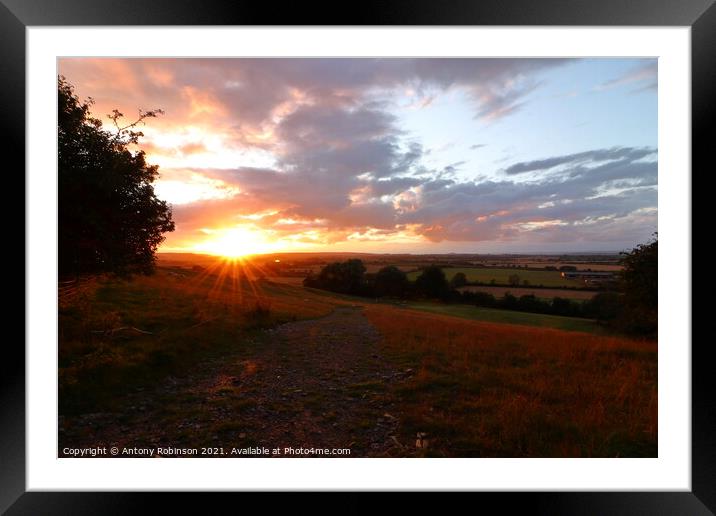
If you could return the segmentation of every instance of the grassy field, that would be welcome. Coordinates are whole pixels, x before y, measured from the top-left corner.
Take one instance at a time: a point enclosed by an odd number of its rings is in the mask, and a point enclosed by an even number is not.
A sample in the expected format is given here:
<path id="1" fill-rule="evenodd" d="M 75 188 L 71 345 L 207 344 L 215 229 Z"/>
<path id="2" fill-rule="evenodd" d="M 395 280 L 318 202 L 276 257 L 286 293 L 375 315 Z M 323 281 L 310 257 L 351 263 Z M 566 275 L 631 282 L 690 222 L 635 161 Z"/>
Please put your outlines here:
<path id="1" fill-rule="evenodd" d="M 594 321 L 588 319 L 522 312 L 479 307 L 461 304 L 445 304 L 426 302 L 421 303 L 411 302 L 404 306 L 408 308 L 452 317 L 505 324 L 549 328 L 570 331 L 576 331 L 597 334 L 604 334 L 605 330 Z"/>
<path id="2" fill-rule="evenodd" d="M 81 290 L 70 299 L 59 299 L 59 383 L 61 412 L 81 410 L 110 403 L 114 394 L 135 385 L 149 384 L 166 374 L 190 367 L 197 357 L 210 353 L 221 353 L 232 347 L 241 346 L 252 340 L 252 333 L 283 322 L 320 317 L 329 313 L 344 302 L 337 298 L 319 295 L 293 286 L 234 278 L 233 266 L 217 264 L 210 270 L 200 273 L 190 271 L 160 268 L 156 275 L 127 281 L 114 278 L 96 278 L 84 284 Z"/>
<path id="3" fill-rule="evenodd" d="M 657 343 L 600 334 L 599 327 L 587 320 L 424 302 L 399 306 L 253 278 L 254 272 L 218 262 L 201 270 L 161 266 L 157 274 L 128 281 L 101 276 L 86 282 L 69 297 L 59 297 L 59 407 L 66 430 L 79 445 L 97 438 L 100 426 L 107 443 L 130 435 L 132 443 L 167 435 L 188 446 L 202 445 L 215 438 L 261 444 L 272 427 L 275 441 L 285 432 L 296 432 L 311 443 L 332 442 L 345 445 L 355 440 L 368 455 L 374 442 L 390 456 L 507 457 L 572 457 L 657 456 Z M 415 447 L 417 433 L 427 434 L 420 448 Z"/>
<path id="4" fill-rule="evenodd" d="M 399 367 L 416 372 L 408 382 L 397 388 L 403 411 L 401 432 L 405 440 L 424 432 L 429 443 L 424 453 L 429 456 L 484 457 L 616 457 L 657 455 L 657 344 L 653 342 L 521 326 L 462 320 L 441 315 L 371 305 L 366 308 L 368 318 L 382 332 L 384 350 Z"/>
<path id="5" fill-rule="evenodd" d="M 509 285 L 509 277 L 512 275 L 518 275 L 520 279 L 520 285 L 525 280 L 529 281 L 529 285 L 541 285 L 547 287 L 574 287 L 579 288 L 584 286 L 583 282 L 576 280 L 563 279 L 558 271 L 539 271 L 509 268 L 477 268 L 447 268 L 443 269 L 448 280 L 451 280 L 454 275 L 461 272 L 465 274 L 469 282 L 475 282 L 490 283 L 493 279 L 496 285 Z M 414 271 L 408 274 L 408 278 L 413 281 L 417 278 L 420 273 L 419 271 Z"/>

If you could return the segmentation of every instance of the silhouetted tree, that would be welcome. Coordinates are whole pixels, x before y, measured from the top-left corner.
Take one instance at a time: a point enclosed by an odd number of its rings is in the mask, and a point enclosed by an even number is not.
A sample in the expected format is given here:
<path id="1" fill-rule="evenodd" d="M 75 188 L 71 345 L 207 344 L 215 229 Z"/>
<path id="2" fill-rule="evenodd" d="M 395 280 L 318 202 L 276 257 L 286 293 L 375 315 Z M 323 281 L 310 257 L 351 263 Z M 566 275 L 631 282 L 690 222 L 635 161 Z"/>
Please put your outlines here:
<path id="1" fill-rule="evenodd" d="M 425 268 L 415 281 L 415 285 L 416 289 L 419 293 L 428 297 L 437 298 L 445 295 L 449 289 L 449 286 L 443 271 L 439 266 L 432 265 Z"/>
<path id="2" fill-rule="evenodd" d="M 467 285 L 468 283 L 466 275 L 462 272 L 458 272 L 452 278 L 450 283 L 453 288 L 459 288 Z"/>
<path id="3" fill-rule="evenodd" d="M 508 282 L 510 285 L 517 286 L 520 284 L 520 276 L 516 274 L 509 275 Z"/>
<path id="4" fill-rule="evenodd" d="M 408 282 L 406 274 L 401 270 L 394 266 L 387 266 L 382 268 L 375 274 L 374 281 L 374 292 L 376 296 L 381 297 L 385 296 L 402 297 L 405 293 Z"/>
<path id="5" fill-rule="evenodd" d="M 498 306 L 505 309 L 512 310 L 517 310 L 519 306 L 518 299 L 513 295 L 509 291 L 503 295 L 501 300 L 499 301 Z"/>
<path id="6" fill-rule="evenodd" d="M 549 310 L 550 306 L 546 303 L 537 298 L 534 294 L 530 294 L 528 295 L 524 295 L 519 298 L 517 302 L 517 309 L 521 311 L 537 313 L 543 313 Z"/>
<path id="7" fill-rule="evenodd" d="M 584 302 L 583 307 L 584 316 L 596 319 L 601 322 L 610 323 L 616 320 L 622 312 L 624 308 L 623 296 L 615 292 L 603 292 L 597 294 L 590 299 Z"/>
<path id="8" fill-rule="evenodd" d="M 624 309 L 620 315 L 620 322 L 624 329 L 631 332 L 643 334 L 651 334 L 656 332 L 658 323 L 658 241 L 655 234 L 653 240 L 645 244 L 640 244 L 628 253 L 622 253 L 621 262 L 624 268 L 621 275 L 621 288 L 624 293 Z"/>
<path id="9" fill-rule="evenodd" d="M 360 294 L 364 293 L 365 287 L 365 275 L 366 269 L 361 260 L 357 259 L 351 259 L 344 262 L 337 262 L 326 265 L 316 277 L 304 282 L 305 285 L 341 293 L 356 294 Z"/>
<path id="10" fill-rule="evenodd" d="M 494 307 L 498 304 L 496 298 L 492 294 L 484 292 L 473 292 L 471 298 L 472 302 L 477 306 L 482 307 Z"/>
<path id="11" fill-rule="evenodd" d="M 565 298 L 558 297 L 554 297 L 552 301 L 551 308 L 551 313 L 556 315 L 569 316 L 577 316 L 581 315 L 580 310 L 580 305 Z"/>
<path id="12" fill-rule="evenodd" d="M 101 121 L 90 115 L 91 98 L 81 103 L 72 86 L 64 77 L 58 76 L 58 230 L 59 270 L 61 274 L 106 271 L 125 273 L 137 272 L 150 273 L 154 268 L 156 248 L 164 240 L 163 233 L 175 230 L 169 206 L 157 198 L 152 184 L 158 176 L 158 166 L 146 164 L 144 151 L 131 152 L 127 146 L 137 143 L 142 134 L 133 129 L 147 118 L 156 117 L 162 110 L 140 111 L 138 120 L 123 126 L 119 123 L 123 114 L 116 110 L 109 116 L 117 130 L 113 133 L 102 129 Z"/>

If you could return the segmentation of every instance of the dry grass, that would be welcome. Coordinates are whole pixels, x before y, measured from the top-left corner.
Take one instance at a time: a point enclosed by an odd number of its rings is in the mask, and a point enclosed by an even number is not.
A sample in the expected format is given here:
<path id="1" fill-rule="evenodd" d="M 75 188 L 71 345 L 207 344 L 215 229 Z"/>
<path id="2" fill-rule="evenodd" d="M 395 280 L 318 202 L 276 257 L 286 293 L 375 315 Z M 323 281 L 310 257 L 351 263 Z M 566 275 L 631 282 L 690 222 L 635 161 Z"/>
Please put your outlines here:
<path id="1" fill-rule="evenodd" d="M 59 304 L 59 381 L 61 414 L 112 411 L 111 404 L 144 385 L 148 390 L 166 375 L 191 370 L 199 360 L 240 349 L 247 360 L 264 354 L 255 332 L 278 323 L 327 315 L 339 304 L 360 304 L 383 336 L 381 353 L 400 374 L 399 387 L 386 387 L 385 396 L 395 401 L 400 422 L 399 440 L 414 450 L 417 432 L 428 433 L 421 453 L 438 456 L 557 457 L 657 456 L 657 343 L 550 329 L 483 322 L 397 308 L 382 304 L 359 303 L 355 299 L 262 280 L 260 271 L 225 262 L 200 270 L 163 266 L 155 276 L 123 280 L 98 277 Z"/>
<path id="2" fill-rule="evenodd" d="M 367 315 L 383 334 L 386 353 L 403 369 L 413 369 L 413 374 L 398 393 L 402 409 L 402 439 L 414 442 L 417 432 L 427 432 L 429 445 L 425 453 L 438 456 L 567 457 L 657 456 L 657 343 L 573 332 L 462 320 L 445 316 L 412 312 L 381 306 L 367 306 Z"/>
<path id="3" fill-rule="evenodd" d="M 160 377 L 190 367 L 202 356 L 249 344 L 252 332 L 278 323 L 327 315 L 341 301 L 321 296 L 286 285 L 277 285 L 257 279 L 251 270 L 242 270 L 232 263 L 201 272 L 161 267 L 155 276 L 136 277 L 130 281 L 107 277 L 95 279 L 70 298 L 61 300 L 59 308 L 59 368 L 60 412 L 108 409 L 107 404 L 130 388 L 155 382 Z"/>

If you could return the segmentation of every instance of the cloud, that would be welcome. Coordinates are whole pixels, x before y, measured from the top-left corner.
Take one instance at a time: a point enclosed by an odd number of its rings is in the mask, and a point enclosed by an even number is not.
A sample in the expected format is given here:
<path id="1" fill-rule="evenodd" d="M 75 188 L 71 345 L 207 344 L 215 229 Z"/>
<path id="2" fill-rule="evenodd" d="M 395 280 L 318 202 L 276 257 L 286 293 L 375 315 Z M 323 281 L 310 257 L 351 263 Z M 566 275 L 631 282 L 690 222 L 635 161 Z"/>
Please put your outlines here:
<path id="1" fill-rule="evenodd" d="M 195 59 L 173 58 L 143 59 L 121 58 L 62 58 L 59 65 L 60 71 L 76 84 L 91 92 L 105 112 L 116 107 L 133 112 L 138 97 L 151 106 L 161 106 L 170 117 L 192 118 L 198 123 L 231 119 L 236 133 L 255 133 L 273 124 L 272 118 L 290 112 L 300 105 L 342 106 L 347 108 L 370 99 L 380 99 L 381 95 L 400 88 L 411 87 L 420 97 L 431 98 L 452 88 L 462 88 L 475 101 L 475 115 L 492 120 L 515 111 L 539 82 L 536 77 L 542 72 L 567 63 L 566 59 L 462 59 L 442 58 L 420 59 L 389 58 L 375 59 L 248 58 L 234 59 Z"/>
<path id="2" fill-rule="evenodd" d="M 552 167 L 556 164 L 570 164 L 558 175 L 540 177 L 528 182 L 499 181 L 426 183 L 422 185 L 420 200 L 417 208 L 400 215 L 397 220 L 402 223 L 421 224 L 426 237 L 434 241 L 451 240 L 505 240 L 531 233 L 544 235 L 558 233 L 564 238 L 580 240 L 603 229 L 607 221 L 631 220 L 636 212 L 657 207 L 657 163 L 653 161 L 638 161 L 643 157 L 655 153 L 655 149 L 599 149 L 575 155 L 560 156 L 541 161 L 540 167 Z M 587 169 L 580 164 L 589 158 L 601 160 L 619 158 Z M 656 211 L 647 217 L 655 228 Z"/>
<path id="3" fill-rule="evenodd" d="M 634 161 L 645 157 L 655 153 L 655 149 L 647 148 L 612 147 L 614 148 L 594 150 L 562 156 L 557 156 L 534 161 L 516 163 L 506 168 L 504 172 L 509 175 L 521 174 L 526 172 L 545 171 L 561 165 L 573 165 L 594 162 L 600 162 L 614 160 L 623 160 Z"/>
<path id="4" fill-rule="evenodd" d="M 626 85 L 633 85 L 638 87 L 632 93 L 644 91 L 652 91 L 657 89 L 658 85 L 658 62 L 655 58 L 646 63 L 628 71 L 622 76 L 604 82 L 593 88 L 597 91 L 603 91 L 608 90 Z"/>
<path id="5" fill-rule="evenodd" d="M 202 185 L 201 196 L 182 193 L 183 201 L 173 207 L 178 231 L 167 236 L 169 247 L 200 238 L 204 230 L 249 223 L 275 237 L 322 244 L 350 240 L 404 239 L 481 242 L 489 241 L 630 238 L 641 231 L 649 235 L 656 225 L 656 149 L 627 147 L 604 148 L 510 164 L 501 175 L 463 180 L 457 172 L 471 173 L 469 162 L 460 161 L 429 167 L 428 150 L 398 121 L 396 96 L 408 90 L 420 104 L 457 90 L 470 100 L 474 118 L 492 123 L 521 109 L 540 85 L 546 72 L 568 62 L 560 59 L 61 59 L 60 70 L 82 93 L 91 92 L 96 99 L 95 111 L 101 113 L 116 108 L 128 113 L 139 107 L 165 109 L 166 116 L 153 120 L 143 147 L 152 156 L 175 160 L 160 169 L 167 188 L 179 192 L 179 182 Z M 623 77 L 603 84 L 605 89 L 628 83 L 647 85 L 649 73 L 635 71 L 632 78 Z M 214 153 L 230 157 L 217 163 Z M 475 143 L 471 151 L 487 146 Z M 134 105 L 139 97 L 146 105 Z"/>
<path id="6" fill-rule="evenodd" d="M 491 180 L 461 181 L 434 175 L 414 176 L 393 175 L 387 178 L 376 178 L 371 175 L 325 174 L 317 170 L 296 170 L 289 172 L 266 169 L 207 170 L 202 172 L 209 177 L 217 177 L 240 189 L 241 193 L 229 199 L 207 200 L 176 208 L 177 223 L 195 230 L 218 219 L 223 224 L 238 223 L 242 215 L 263 211 L 272 213 L 251 222 L 263 229 L 273 231 L 276 237 L 310 235 L 314 242 L 339 241 L 352 233 L 372 239 L 384 237 L 410 234 L 435 242 L 473 241 L 584 242 L 620 241 L 647 238 L 657 225 L 657 162 L 641 160 L 654 153 L 655 149 L 620 148 L 616 149 L 597 149 L 582 153 L 549 158 L 549 163 L 565 165 L 559 174 L 538 177 L 531 181 Z M 590 167 L 582 166 L 589 160 L 597 163 Z"/>

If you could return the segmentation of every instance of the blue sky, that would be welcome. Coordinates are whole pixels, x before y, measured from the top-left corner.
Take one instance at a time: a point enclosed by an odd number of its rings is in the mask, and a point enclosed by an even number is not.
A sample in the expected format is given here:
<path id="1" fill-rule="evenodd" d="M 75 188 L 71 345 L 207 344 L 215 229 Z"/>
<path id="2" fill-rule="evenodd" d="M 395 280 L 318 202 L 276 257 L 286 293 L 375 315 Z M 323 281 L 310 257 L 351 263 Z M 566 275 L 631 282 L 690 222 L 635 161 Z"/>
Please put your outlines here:
<path id="1" fill-rule="evenodd" d="M 81 97 L 94 97 L 93 113 L 101 118 L 115 107 L 126 113 L 161 107 L 167 114 L 146 126 L 141 144 L 150 162 L 161 166 L 156 193 L 172 204 L 178 229 L 167 237 L 163 250 L 223 253 L 227 247 L 242 247 L 251 252 L 315 250 L 430 253 L 443 252 L 583 252 L 624 250 L 648 239 L 657 228 L 657 60 L 649 59 L 101 59 L 74 58 L 60 60 L 60 69 Z"/>
<path id="2" fill-rule="evenodd" d="M 647 81 L 628 82 L 603 89 L 599 88 L 606 82 L 625 77 L 637 70 L 655 63 L 654 59 L 583 59 L 544 73 L 539 78 L 541 86 L 526 97 L 524 106 L 512 114 L 493 121 L 485 121 L 475 117 L 469 98 L 462 92 L 443 95 L 423 109 L 405 110 L 400 116 L 404 128 L 426 143 L 434 155 L 430 161 L 437 167 L 463 161 L 460 176 L 470 178 L 480 174 L 498 178 L 500 170 L 510 163 L 615 146 L 657 147 L 657 93 L 655 89 L 639 91 L 647 85 Z M 476 145 L 482 146 L 471 150 Z"/>

